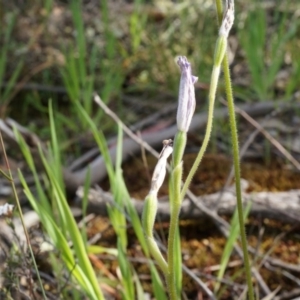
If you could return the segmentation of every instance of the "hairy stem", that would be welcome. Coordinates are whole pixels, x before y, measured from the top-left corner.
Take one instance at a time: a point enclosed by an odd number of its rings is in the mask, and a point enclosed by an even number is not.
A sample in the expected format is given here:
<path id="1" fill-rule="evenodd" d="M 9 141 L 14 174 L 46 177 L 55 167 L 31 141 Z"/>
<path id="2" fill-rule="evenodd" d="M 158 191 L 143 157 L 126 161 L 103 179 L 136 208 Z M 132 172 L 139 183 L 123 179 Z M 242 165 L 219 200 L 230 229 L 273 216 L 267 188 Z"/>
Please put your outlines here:
<path id="1" fill-rule="evenodd" d="M 225 81 L 227 101 L 228 101 L 228 108 L 230 124 L 232 145 L 235 179 L 236 192 L 237 202 L 237 207 L 240 230 L 244 262 L 244 266 L 248 289 L 248 294 L 249 300 L 254 300 L 254 295 L 252 281 L 251 271 L 248 252 L 247 247 L 247 240 L 245 227 L 243 215 L 243 209 L 242 196 L 240 174 L 239 148 L 238 139 L 238 135 L 235 115 L 233 94 L 232 93 L 230 74 L 228 60 L 226 55 L 222 64 L 223 68 Z"/>
<path id="2" fill-rule="evenodd" d="M 235 115 L 234 106 L 234 101 L 233 97 L 231 81 L 229 65 L 227 55 L 225 54 L 222 65 L 224 75 L 226 94 L 227 99 L 231 133 L 234 166 L 235 176 L 235 181 L 237 201 L 237 207 L 241 238 L 242 246 L 244 261 L 244 266 L 246 277 L 248 289 L 248 300 L 254 300 L 254 296 L 249 258 L 247 247 L 247 242 L 246 233 L 243 215 L 243 209 L 240 176 L 239 147 L 238 142 L 238 135 Z M 216 0 L 216 5 L 218 16 L 219 24 L 222 20 L 222 0 Z"/>
<path id="3" fill-rule="evenodd" d="M 191 169 L 183 186 L 181 193 L 181 199 L 183 199 L 189 186 L 194 175 L 197 170 L 205 152 L 207 148 L 210 138 L 212 130 L 213 122 L 213 116 L 215 99 L 218 82 L 220 71 L 221 62 L 225 52 L 227 44 L 226 39 L 219 38 L 216 44 L 214 63 L 213 69 L 212 71 L 210 87 L 209 92 L 209 99 L 208 116 L 206 130 L 204 139 L 201 147 Z"/>

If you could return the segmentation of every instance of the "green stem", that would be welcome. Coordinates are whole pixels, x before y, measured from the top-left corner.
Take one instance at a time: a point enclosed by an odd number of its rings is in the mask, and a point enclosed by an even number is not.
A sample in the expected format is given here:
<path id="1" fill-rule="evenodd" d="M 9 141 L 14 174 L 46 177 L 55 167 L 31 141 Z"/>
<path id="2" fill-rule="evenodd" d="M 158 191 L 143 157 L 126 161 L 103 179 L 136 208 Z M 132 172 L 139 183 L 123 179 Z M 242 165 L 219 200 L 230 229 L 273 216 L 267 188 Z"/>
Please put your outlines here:
<path id="1" fill-rule="evenodd" d="M 168 266 L 167 283 L 169 292 L 169 296 L 171 300 L 178 300 L 177 290 L 176 286 L 175 275 L 176 268 L 175 263 L 176 263 L 175 256 L 175 244 L 176 232 L 178 228 L 178 221 L 180 209 L 180 204 L 178 205 L 173 205 L 171 212 L 170 227 L 169 226 L 168 248 Z"/>
<path id="2" fill-rule="evenodd" d="M 254 295 L 249 258 L 247 247 L 247 243 L 245 226 L 243 216 L 243 209 L 240 176 L 239 151 L 238 138 L 234 107 L 234 102 L 232 90 L 231 80 L 228 59 L 226 54 L 223 60 L 222 66 L 224 74 L 225 86 L 227 99 L 228 103 L 228 107 L 230 123 L 233 153 L 235 176 L 235 180 L 237 201 L 237 205 L 238 215 L 241 237 L 242 247 L 244 259 L 244 266 L 246 277 L 248 289 L 248 300 L 254 300 Z M 221 25 L 222 17 L 222 4 L 221 0 L 216 0 L 216 5 L 219 23 Z"/>
<path id="3" fill-rule="evenodd" d="M 238 141 L 238 137 L 234 106 L 234 101 L 232 91 L 230 74 L 228 61 L 227 54 L 224 58 L 222 66 L 223 66 L 224 75 L 227 99 L 231 133 L 233 156 L 234 167 L 235 175 L 235 181 L 237 202 L 237 206 L 239 223 L 241 236 L 241 240 L 244 260 L 244 266 L 246 277 L 248 289 L 248 300 L 254 300 L 254 295 L 252 281 L 251 270 L 249 261 L 249 257 L 247 247 L 247 242 L 246 233 L 243 215 L 243 209 L 242 196 L 240 176 L 239 148 Z"/>
<path id="4" fill-rule="evenodd" d="M 168 266 L 167 283 L 169 292 L 169 296 L 171 300 L 175 300 L 179 299 L 179 292 L 177 288 L 175 272 L 182 272 L 176 269 L 176 253 L 175 248 L 176 238 L 176 234 L 178 234 L 178 222 L 181 205 L 181 196 L 180 192 L 181 188 L 182 172 L 182 159 L 184 151 L 186 145 L 187 133 L 180 131 L 178 131 L 175 137 L 174 142 L 174 147 L 172 159 L 172 169 L 170 181 L 171 185 L 170 188 L 173 192 L 170 192 L 170 211 L 171 209 L 168 241 Z M 179 252 L 177 255 L 181 255 Z"/>
<path id="5" fill-rule="evenodd" d="M 165 275 L 166 277 L 168 273 L 168 267 L 167 263 L 163 257 L 161 252 L 154 238 L 153 233 L 153 229 L 157 212 L 157 195 L 153 193 L 149 193 L 146 198 L 145 201 L 142 217 L 142 223 L 149 249 L 150 253 L 161 269 Z"/>
<path id="6" fill-rule="evenodd" d="M 182 131 L 178 131 L 174 139 L 173 147 L 174 151 L 173 149 L 172 161 L 173 169 L 181 163 L 186 145 L 187 135 L 186 133 Z"/>
<path id="7" fill-rule="evenodd" d="M 218 66 L 214 66 L 213 69 L 211 77 L 211 82 L 209 92 L 209 101 L 208 114 L 206 130 L 204 139 L 200 150 L 187 177 L 182 189 L 181 194 L 181 199 L 183 199 L 189 186 L 194 175 L 197 170 L 200 163 L 206 150 L 211 135 L 213 123 L 213 117 L 215 98 L 218 81 L 219 76 L 220 72 L 220 65 Z"/>

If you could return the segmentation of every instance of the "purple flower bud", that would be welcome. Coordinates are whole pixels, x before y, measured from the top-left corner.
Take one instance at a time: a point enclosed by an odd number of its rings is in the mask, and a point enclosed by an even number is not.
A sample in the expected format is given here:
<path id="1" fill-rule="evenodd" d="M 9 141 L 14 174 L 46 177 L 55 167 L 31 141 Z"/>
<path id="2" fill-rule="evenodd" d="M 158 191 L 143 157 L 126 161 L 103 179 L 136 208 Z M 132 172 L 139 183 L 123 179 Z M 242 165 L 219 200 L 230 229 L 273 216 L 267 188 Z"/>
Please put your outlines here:
<path id="1" fill-rule="evenodd" d="M 195 98 L 195 94 L 194 85 L 198 78 L 192 75 L 190 64 L 185 56 L 179 56 L 177 63 L 181 70 L 181 77 L 180 82 L 178 103 L 177 118 L 177 126 L 179 131 L 187 132 L 189 128 L 195 109 L 196 103 Z"/>

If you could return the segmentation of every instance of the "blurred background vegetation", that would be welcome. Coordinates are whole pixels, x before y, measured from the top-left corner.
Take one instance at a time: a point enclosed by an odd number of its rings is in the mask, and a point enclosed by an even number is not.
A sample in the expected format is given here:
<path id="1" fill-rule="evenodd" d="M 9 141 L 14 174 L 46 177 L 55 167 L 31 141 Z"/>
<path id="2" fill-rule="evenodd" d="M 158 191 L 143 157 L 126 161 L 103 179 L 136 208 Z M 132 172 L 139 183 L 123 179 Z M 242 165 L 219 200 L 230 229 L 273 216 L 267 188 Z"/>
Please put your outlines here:
<path id="1" fill-rule="evenodd" d="M 213 1 L 200 0 L 194 1 L 147 1 L 143 0 L 129 1 L 122 0 L 110 1 L 106 0 L 60 1 L 56 0 L 38 1 L 1 1 L 0 8 L 1 19 L 0 62 L 0 118 L 11 117 L 33 130 L 42 138 L 48 138 L 49 130 L 44 122 L 48 119 L 47 104 L 50 98 L 53 102 L 57 125 L 63 127 L 66 140 L 78 134 L 78 130 L 85 127 L 74 107 L 74 102 L 80 101 L 90 116 L 97 121 L 102 130 L 113 129 L 112 124 L 93 103 L 92 95 L 95 90 L 127 124 L 131 124 L 177 100 L 178 70 L 174 61 L 177 55 L 184 55 L 188 57 L 199 80 L 196 87 L 198 110 L 205 108 L 212 64 L 213 50 L 217 34 L 216 15 Z M 300 54 L 299 3 L 292 1 L 283 2 L 271 1 L 250 1 L 238 0 L 236 4 L 236 21 L 230 37 L 230 57 L 234 91 L 237 102 L 278 101 L 290 101 L 293 95 L 297 95 L 300 84 Z M 219 90 L 223 88 L 221 83 Z"/>

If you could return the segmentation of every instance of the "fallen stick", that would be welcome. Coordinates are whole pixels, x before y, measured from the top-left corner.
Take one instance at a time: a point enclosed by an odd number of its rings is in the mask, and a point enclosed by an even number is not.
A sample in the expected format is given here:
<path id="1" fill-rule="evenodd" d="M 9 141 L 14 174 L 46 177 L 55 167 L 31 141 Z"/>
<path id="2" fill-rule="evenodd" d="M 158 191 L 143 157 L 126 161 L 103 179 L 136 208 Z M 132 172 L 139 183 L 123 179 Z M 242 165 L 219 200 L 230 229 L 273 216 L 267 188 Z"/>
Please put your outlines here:
<path id="1" fill-rule="evenodd" d="M 139 152 L 142 147 L 147 144 L 154 148 L 161 146 L 163 140 L 173 138 L 177 131 L 177 127 L 176 124 L 174 125 L 156 132 L 148 132 L 144 133 L 142 132 L 140 137 L 136 136 L 135 140 L 125 137 L 123 141 L 122 154 L 123 161 L 125 161 L 131 156 Z M 89 169 L 90 172 L 92 184 L 98 183 L 105 178 L 107 174 L 104 161 L 101 155 L 84 168 L 75 172 L 71 172 L 66 169 L 65 168 L 64 177 L 68 191 L 75 192 L 79 185 L 83 185 L 88 171 Z M 292 106 L 290 104 L 282 102 L 280 103 L 275 103 L 271 101 L 269 102 L 265 102 L 243 105 L 239 108 L 252 117 L 256 117 L 270 113 L 275 107 L 287 108 Z M 193 119 L 190 126 L 190 131 L 198 131 L 205 128 L 207 121 L 207 112 L 203 112 L 194 115 Z M 220 120 L 227 119 L 228 115 L 227 108 L 221 108 L 215 110 L 214 118 Z M 115 161 L 116 155 L 116 145 L 110 148 L 110 154 L 113 162 Z M 298 103 L 293 103 L 294 108 L 300 106 Z"/>
<path id="2" fill-rule="evenodd" d="M 251 202 L 252 204 L 250 215 L 260 216 L 263 218 L 270 218 L 290 223 L 300 223 L 300 190 L 290 190 L 292 191 L 280 192 L 261 192 L 248 194 L 244 193 L 243 198 L 244 203 Z M 230 191 L 224 191 L 220 200 L 220 193 L 216 193 L 204 196 L 199 196 L 198 201 L 209 210 L 214 211 L 218 215 L 230 215 L 234 212 L 236 205 L 236 198 L 234 192 Z M 112 195 L 99 189 L 90 189 L 88 196 L 88 211 L 101 215 L 107 215 L 106 207 L 108 203 L 112 205 L 114 204 Z M 194 204 L 190 199 L 186 198 L 183 202 L 180 217 L 182 219 L 192 219 L 207 218 L 207 214 L 199 209 L 196 208 Z M 169 210 L 169 201 L 160 201 L 158 205 L 158 219 L 163 220 L 169 220 L 170 213 Z M 141 215 L 143 207 L 143 201 L 133 199 L 131 200 L 137 211 Z M 83 189 L 79 188 L 76 193 L 77 197 L 77 205 L 82 206 Z"/>
<path id="3" fill-rule="evenodd" d="M 68 169 L 68 167 L 63 168 L 64 180 L 67 191 L 74 194 L 79 186 L 83 185 L 88 171 L 90 171 L 92 185 L 98 183 L 106 177 L 107 175 L 105 164 L 101 154 L 82 169 L 74 172 Z M 177 130 L 177 126 L 174 125 L 156 132 L 150 132 L 142 133 L 134 142 L 131 138 L 125 137 L 123 141 L 122 155 L 123 161 L 127 160 L 130 156 L 139 152 L 143 145 L 148 144 L 153 148 L 161 146 L 162 140 L 166 139 L 173 138 Z M 271 102 L 265 102 L 242 105 L 239 108 L 244 111 L 253 118 L 270 113 L 275 108 L 295 108 L 300 107 L 300 103 L 295 103 L 291 104 L 283 102 L 277 103 Z M 207 112 L 195 114 L 190 127 L 190 131 L 198 131 L 205 128 L 207 120 Z M 0 128 L 13 142 L 15 139 L 12 129 L 17 124 L 8 118 L 5 122 L 0 119 Z M 215 119 L 224 120 L 229 116 L 226 108 L 215 109 Z M 18 130 L 26 130 L 26 135 L 32 142 L 35 148 L 37 143 L 41 143 L 35 135 L 31 133 L 25 128 L 19 125 Z M 116 155 L 116 145 L 113 145 L 109 150 L 113 162 L 115 161 Z M 38 159 L 38 155 L 34 156 Z"/>

